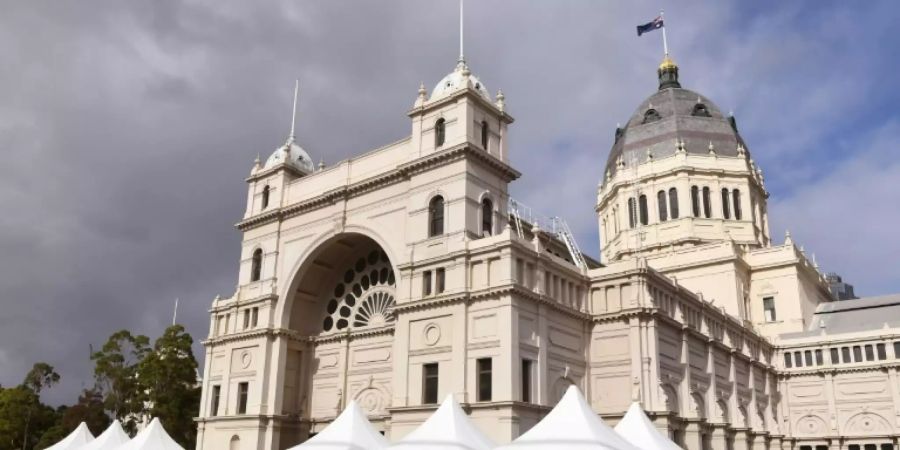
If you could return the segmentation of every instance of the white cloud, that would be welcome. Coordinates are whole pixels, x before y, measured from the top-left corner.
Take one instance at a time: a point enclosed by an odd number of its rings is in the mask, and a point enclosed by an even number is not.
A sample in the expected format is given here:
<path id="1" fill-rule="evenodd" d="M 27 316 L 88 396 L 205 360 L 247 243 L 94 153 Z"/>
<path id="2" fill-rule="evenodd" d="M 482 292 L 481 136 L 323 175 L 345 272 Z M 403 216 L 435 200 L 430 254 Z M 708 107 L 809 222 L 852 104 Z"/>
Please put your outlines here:
<path id="1" fill-rule="evenodd" d="M 900 120 L 894 120 L 873 131 L 853 144 L 854 155 L 834 170 L 812 181 L 795 187 L 790 196 L 770 198 L 771 224 L 774 234 L 780 234 L 789 228 L 798 244 L 803 245 L 808 253 L 814 253 L 823 270 L 840 272 L 845 281 L 855 285 L 857 295 L 877 295 L 897 292 L 900 279 L 897 269 L 900 264 L 900 241 L 897 234 L 897 225 L 900 221 L 900 131 Z M 772 236 L 778 241 L 781 236 Z"/>

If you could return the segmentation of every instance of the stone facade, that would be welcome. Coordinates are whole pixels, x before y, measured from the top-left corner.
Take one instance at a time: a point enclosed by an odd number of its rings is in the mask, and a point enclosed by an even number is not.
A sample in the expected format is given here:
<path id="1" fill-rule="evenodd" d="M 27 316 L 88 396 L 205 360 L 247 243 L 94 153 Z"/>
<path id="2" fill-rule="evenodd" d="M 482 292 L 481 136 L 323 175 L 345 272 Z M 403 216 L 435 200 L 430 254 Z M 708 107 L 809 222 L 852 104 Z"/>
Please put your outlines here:
<path id="1" fill-rule="evenodd" d="M 824 277 L 790 239 L 773 246 L 769 234 L 764 181 L 731 120 L 722 116 L 711 102 L 677 86 L 660 90 L 668 99 L 646 101 L 618 137 L 598 194 L 597 208 L 604 265 L 574 251 L 560 223 L 521 216 L 507 189 L 521 174 L 508 164 L 507 132 L 514 119 L 506 112 L 502 92 L 493 98 L 462 61 L 428 96 L 423 86 L 410 112 L 411 137 L 328 167 L 315 168 L 293 136 L 263 165 L 257 162 L 250 174 L 246 213 L 238 225 L 243 238 L 237 291 L 213 302 L 203 375 L 203 400 L 198 420 L 200 449 L 285 449 L 326 427 L 351 399 L 357 401 L 377 427 L 396 441 L 420 424 L 446 395 L 454 395 L 478 426 L 497 443 L 509 442 L 540 420 L 572 383 L 579 386 L 595 410 L 613 424 L 634 400 L 640 401 L 658 427 L 689 449 L 791 449 L 801 445 L 852 445 L 844 436 L 876 431 L 890 443 L 898 434 L 897 370 L 883 361 L 843 370 L 824 366 L 785 368 L 785 355 L 868 338 L 892 346 L 883 329 L 826 342 L 816 337 L 790 337 L 807 329 L 820 305 L 831 300 Z M 692 186 L 709 188 L 711 199 L 691 198 Z M 677 69 L 660 67 L 660 77 L 677 81 Z M 656 110 L 652 123 L 642 123 L 647 108 Z M 696 102 L 705 106 L 696 117 Z"/>

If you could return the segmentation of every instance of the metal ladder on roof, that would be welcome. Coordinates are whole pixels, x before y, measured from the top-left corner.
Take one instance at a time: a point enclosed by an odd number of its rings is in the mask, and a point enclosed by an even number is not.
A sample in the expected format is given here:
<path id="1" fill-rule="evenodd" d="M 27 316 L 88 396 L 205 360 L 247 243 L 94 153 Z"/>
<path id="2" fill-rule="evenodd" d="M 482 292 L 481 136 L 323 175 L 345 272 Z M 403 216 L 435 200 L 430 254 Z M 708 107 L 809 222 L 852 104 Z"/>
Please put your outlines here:
<path id="1" fill-rule="evenodd" d="M 553 220 L 556 233 L 560 240 L 562 240 L 566 246 L 576 266 L 583 270 L 587 270 L 587 265 L 574 237 L 565 221 L 559 217 L 554 217 Z"/>
<path id="2" fill-rule="evenodd" d="M 508 201 L 508 207 L 509 215 L 514 223 L 516 228 L 517 234 L 520 239 L 524 239 L 524 235 L 519 211 L 518 210 L 518 204 L 511 196 Z"/>

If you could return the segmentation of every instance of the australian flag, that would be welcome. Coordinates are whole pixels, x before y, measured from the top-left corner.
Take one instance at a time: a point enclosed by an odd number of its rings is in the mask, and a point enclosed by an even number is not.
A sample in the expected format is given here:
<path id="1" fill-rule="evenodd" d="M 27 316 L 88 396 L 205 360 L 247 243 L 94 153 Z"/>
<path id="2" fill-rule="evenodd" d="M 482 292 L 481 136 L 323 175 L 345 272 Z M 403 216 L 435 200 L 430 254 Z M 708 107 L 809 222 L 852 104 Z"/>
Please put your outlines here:
<path id="1" fill-rule="evenodd" d="M 658 16 L 650 22 L 642 25 L 637 25 L 637 31 L 638 37 L 645 33 L 664 27 L 664 22 L 662 16 Z"/>

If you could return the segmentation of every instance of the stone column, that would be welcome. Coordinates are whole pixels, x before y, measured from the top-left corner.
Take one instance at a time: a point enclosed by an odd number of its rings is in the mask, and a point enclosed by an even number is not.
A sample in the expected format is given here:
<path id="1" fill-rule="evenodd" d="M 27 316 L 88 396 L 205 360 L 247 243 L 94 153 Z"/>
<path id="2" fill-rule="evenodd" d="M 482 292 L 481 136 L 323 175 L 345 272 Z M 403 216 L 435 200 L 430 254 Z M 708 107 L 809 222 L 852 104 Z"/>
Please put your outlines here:
<path id="1" fill-rule="evenodd" d="M 753 434 L 751 438 L 751 450 L 768 450 L 767 445 L 767 436 L 763 434 Z"/>
<path id="2" fill-rule="evenodd" d="M 710 428 L 710 448 L 713 450 L 723 450 L 727 449 L 726 432 L 725 427 L 721 425 L 717 425 Z"/>
<path id="3" fill-rule="evenodd" d="M 685 423 L 684 432 L 684 444 L 687 450 L 703 450 L 703 436 L 702 436 L 700 423 L 696 421 L 689 421 Z"/>
<path id="4" fill-rule="evenodd" d="M 734 433 L 733 450 L 749 450 L 748 433 L 747 429 L 736 429 Z"/>

